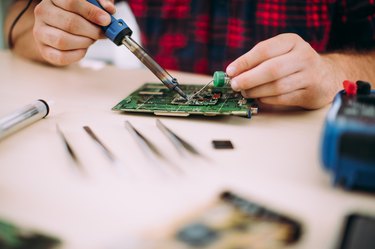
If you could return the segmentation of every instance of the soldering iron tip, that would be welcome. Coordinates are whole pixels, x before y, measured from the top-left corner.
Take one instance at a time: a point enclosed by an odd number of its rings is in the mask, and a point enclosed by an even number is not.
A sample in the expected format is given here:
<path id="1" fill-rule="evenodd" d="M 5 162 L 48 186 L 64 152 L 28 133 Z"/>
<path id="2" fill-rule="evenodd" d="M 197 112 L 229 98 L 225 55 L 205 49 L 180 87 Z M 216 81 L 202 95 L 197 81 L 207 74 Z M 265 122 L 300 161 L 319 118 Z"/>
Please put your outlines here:
<path id="1" fill-rule="evenodd" d="M 180 87 L 176 86 L 174 89 L 180 96 L 187 100 L 188 100 L 188 98 L 186 94 L 182 91 Z"/>

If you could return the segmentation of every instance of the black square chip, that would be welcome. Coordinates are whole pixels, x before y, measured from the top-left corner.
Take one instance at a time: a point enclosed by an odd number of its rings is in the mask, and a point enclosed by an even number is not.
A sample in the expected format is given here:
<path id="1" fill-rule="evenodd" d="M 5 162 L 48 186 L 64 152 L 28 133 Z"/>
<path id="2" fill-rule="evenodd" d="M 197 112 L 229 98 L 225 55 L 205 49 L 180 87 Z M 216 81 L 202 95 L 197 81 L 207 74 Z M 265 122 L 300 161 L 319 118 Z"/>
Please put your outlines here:
<path id="1" fill-rule="evenodd" d="M 234 149 L 234 147 L 231 141 L 229 140 L 213 140 L 212 143 L 215 149 Z"/>

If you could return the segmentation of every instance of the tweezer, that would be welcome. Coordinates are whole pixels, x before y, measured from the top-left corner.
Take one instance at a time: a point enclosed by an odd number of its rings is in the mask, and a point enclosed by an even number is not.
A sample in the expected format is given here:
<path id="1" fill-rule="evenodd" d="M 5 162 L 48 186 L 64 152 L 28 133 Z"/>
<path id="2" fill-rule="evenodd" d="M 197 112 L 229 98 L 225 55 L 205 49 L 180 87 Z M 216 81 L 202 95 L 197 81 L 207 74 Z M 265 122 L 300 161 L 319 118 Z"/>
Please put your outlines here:
<path id="1" fill-rule="evenodd" d="M 72 148 L 72 147 L 67 140 L 65 136 L 59 127 L 57 123 L 56 126 L 56 128 L 57 132 L 61 138 L 64 143 L 66 149 L 73 160 L 77 165 L 81 165 L 81 164 L 76 154 Z"/>
<path id="2" fill-rule="evenodd" d="M 89 126 L 84 126 L 83 128 L 88 134 L 96 143 L 102 149 L 104 153 L 107 157 L 112 163 L 117 163 L 118 161 L 116 157 L 114 155 L 99 139 Z"/>
<path id="3" fill-rule="evenodd" d="M 156 124 L 157 126 L 162 132 L 172 143 L 180 154 L 181 155 L 183 155 L 183 149 L 185 149 L 191 153 L 195 155 L 200 155 L 200 154 L 193 146 L 183 139 L 177 135 L 173 132 L 167 127 L 158 119 L 156 119 Z"/>
<path id="4" fill-rule="evenodd" d="M 125 122 L 125 126 L 129 132 L 133 137 L 136 141 L 145 154 L 150 155 L 150 152 L 152 152 L 156 154 L 158 156 L 162 158 L 163 158 L 163 156 L 154 144 L 143 136 L 130 122 L 126 120 Z"/>

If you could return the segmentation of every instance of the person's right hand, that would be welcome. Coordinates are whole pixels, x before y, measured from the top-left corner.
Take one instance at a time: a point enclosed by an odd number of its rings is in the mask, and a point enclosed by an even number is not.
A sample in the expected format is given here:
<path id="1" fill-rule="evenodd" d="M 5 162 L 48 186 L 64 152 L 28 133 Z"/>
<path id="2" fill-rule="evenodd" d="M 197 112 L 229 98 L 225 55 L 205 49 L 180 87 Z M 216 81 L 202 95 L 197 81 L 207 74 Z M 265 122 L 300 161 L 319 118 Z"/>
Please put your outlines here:
<path id="1" fill-rule="evenodd" d="M 88 47 L 98 39 L 103 38 L 103 34 L 99 26 L 106 26 L 110 24 L 110 15 L 105 11 L 97 7 L 85 0 L 43 0 L 34 8 L 35 22 L 33 32 L 35 41 L 42 57 L 49 63 L 59 66 L 67 65 L 80 60 L 86 54 Z M 99 0 L 100 4 L 110 13 L 114 13 L 116 11 L 112 0 Z"/>

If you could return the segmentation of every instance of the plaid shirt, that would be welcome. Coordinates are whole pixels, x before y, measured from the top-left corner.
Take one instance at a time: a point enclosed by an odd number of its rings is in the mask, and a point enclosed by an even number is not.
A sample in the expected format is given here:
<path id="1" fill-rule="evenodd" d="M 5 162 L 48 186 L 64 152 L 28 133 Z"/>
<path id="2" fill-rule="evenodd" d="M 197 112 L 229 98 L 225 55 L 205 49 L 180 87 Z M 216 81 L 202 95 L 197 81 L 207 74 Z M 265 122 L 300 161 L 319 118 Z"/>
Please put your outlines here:
<path id="1" fill-rule="evenodd" d="M 146 50 L 164 67 L 169 69 L 192 72 L 210 74 L 218 70 L 224 70 L 228 64 L 251 49 L 255 45 L 261 41 L 282 33 L 295 33 L 299 35 L 313 47 L 317 52 L 326 52 L 343 49 L 367 49 L 375 47 L 375 0 L 258 0 L 127 0 L 136 18 L 142 33 L 142 43 Z"/>

